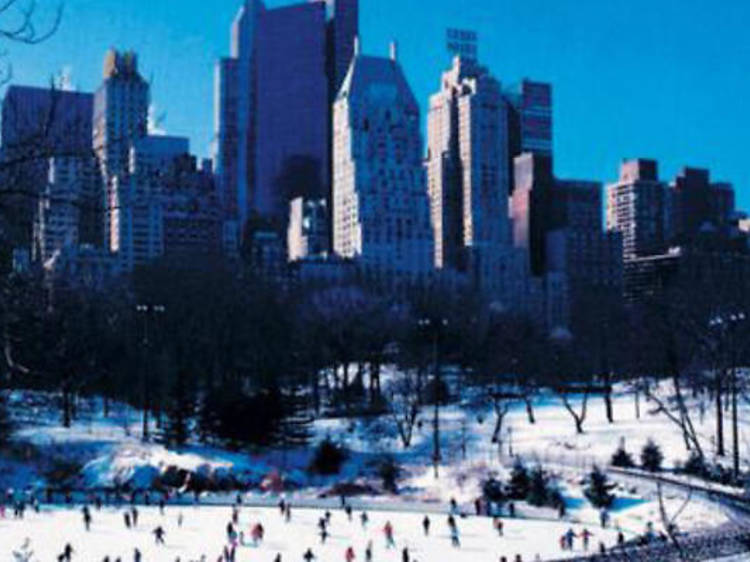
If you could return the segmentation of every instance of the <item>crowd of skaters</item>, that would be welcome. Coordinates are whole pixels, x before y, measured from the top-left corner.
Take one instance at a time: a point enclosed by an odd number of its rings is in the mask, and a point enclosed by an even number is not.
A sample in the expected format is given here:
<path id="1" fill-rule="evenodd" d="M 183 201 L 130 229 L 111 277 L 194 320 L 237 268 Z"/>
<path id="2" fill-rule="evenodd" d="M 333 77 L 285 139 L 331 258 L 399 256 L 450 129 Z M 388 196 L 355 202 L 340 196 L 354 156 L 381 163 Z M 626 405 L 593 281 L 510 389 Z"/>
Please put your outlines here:
<path id="1" fill-rule="evenodd" d="M 265 537 L 265 529 L 260 521 L 255 523 L 248 528 L 249 542 L 243 531 L 239 530 L 239 516 L 243 498 L 239 493 L 232 508 L 231 518 L 226 527 L 226 542 L 216 562 L 235 562 L 238 547 L 249 546 L 259 547 Z M 35 496 L 19 495 L 10 490 L 0 502 L 0 517 L 5 517 L 5 503 L 12 505 L 14 518 L 22 518 L 28 503 L 39 512 L 39 501 Z M 138 528 L 139 513 L 136 503 L 136 493 L 126 496 L 116 495 L 113 503 L 120 506 L 128 500 L 130 504 L 123 512 L 123 523 L 128 530 Z M 465 518 L 466 514 L 461 511 L 455 499 L 451 499 L 447 522 L 451 545 L 455 548 L 461 548 L 460 531 L 457 518 Z M 577 533 L 571 528 L 560 537 L 560 549 L 570 551 L 575 549 L 575 539 L 580 538 L 584 552 L 588 551 L 594 534 L 586 528 Z M 504 537 L 504 522 L 497 514 L 497 507 L 478 498 L 474 503 L 476 516 L 491 516 L 492 526 L 499 537 Z M 89 532 L 94 518 L 91 509 L 92 504 L 99 511 L 104 503 L 110 504 L 112 498 L 107 494 L 103 500 L 101 495 L 93 494 L 86 499 L 90 502 L 81 508 L 85 530 Z M 332 517 L 331 511 L 327 509 L 317 522 L 321 545 L 325 544 L 330 532 Z M 390 520 L 382 527 L 385 549 L 390 550 L 397 549 L 396 531 Z M 154 503 L 151 492 L 141 492 L 144 505 L 158 505 L 160 514 L 164 516 L 165 505 L 170 499 L 170 494 L 159 494 Z M 292 504 L 282 498 L 278 504 L 280 515 L 289 524 L 292 520 Z M 166 531 L 162 525 L 158 525 L 151 531 L 157 546 L 166 544 Z M 58 557 L 58 562 L 72 562 L 75 551 L 69 542 Z M 354 519 L 354 510 L 342 495 L 341 508 L 350 524 Z M 358 558 L 353 546 L 347 546 L 342 555 L 344 562 L 357 562 Z M 363 562 L 374 562 L 374 551 L 373 542 L 369 541 L 362 555 Z M 425 515 L 421 523 L 423 535 L 429 538 L 433 522 L 429 515 Z M 410 553 L 408 546 L 401 546 L 401 562 L 418 562 Z M 358 517 L 363 530 L 367 530 L 370 520 L 367 511 L 361 510 Z M 312 546 L 308 546 L 303 555 L 303 562 L 311 562 L 317 559 Z M 605 528 L 609 522 L 609 514 L 604 509 L 600 515 L 601 526 Z M 136 547 L 133 552 L 133 562 L 142 562 L 142 554 Z M 515 518 L 515 505 L 511 502 L 507 508 L 509 517 Z M 181 510 L 177 515 L 177 525 L 182 528 L 184 516 Z M 120 557 L 115 558 L 105 557 L 103 562 L 123 562 Z M 272 562 L 283 562 L 281 553 L 277 553 Z M 204 553 L 197 561 L 185 562 L 209 562 Z M 624 535 L 619 531 L 618 544 L 624 544 Z M 520 554 L 512 558 L 516 562 L 523 562 Z M 509 558 L 501 556 L 499 562 L 510 562 Z M 604 552 L 605 546 L 600 541 L 599 552 Z M 183 562 L 178 557 L 175 562 Z M 194 501 L 199 501 L 197 494 Z"/>

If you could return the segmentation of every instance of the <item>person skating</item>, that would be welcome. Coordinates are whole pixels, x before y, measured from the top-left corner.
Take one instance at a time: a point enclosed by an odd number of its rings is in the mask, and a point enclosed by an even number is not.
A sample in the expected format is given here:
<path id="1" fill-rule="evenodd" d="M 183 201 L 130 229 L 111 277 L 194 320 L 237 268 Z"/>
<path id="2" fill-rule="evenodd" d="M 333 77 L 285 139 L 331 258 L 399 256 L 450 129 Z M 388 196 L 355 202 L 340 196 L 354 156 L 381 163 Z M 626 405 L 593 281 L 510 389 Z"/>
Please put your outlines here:
<path id="1" fill-rule="evenodd" d="M 257 523 L 251 531 L 251 537 L 253 541 L 254 546 L 258 546 L 263 541 L 264 535 L 264 529 L 261 523 Z"/>
<path id="2" fill-rule="evenodd" d="M 232 521 L 234 525 L 238 525 L 239 521 L 239 511 L 237 507 L 233 507 L 232 512 Z"/>
<path id="3" fill-rule="evenodd" d="M 482 509 L 481 499 L 477 498 L 474 503 L 475 507 L 475 513 L 477 517 L 481 516 L 482 514 Z"/>
<path id="4" fill-rule="evenodd" d="M 453 516 L 454 515 L 458 514 L 458 506 L 457 502 L 455 498 L 451 498 L 450 503 L 450 512 Z"/>
<path id="5" fill-rule="evenodd" d="M 64 548 L 62 553 L 57 558 L 59 562 L 70 562 L 72 559 L 72 555 L 74 550 L 70 543 L 67 543 Z"/>
<path id="6" fill-rule="evenodd" d="M 373 544 L 371 540 L 369 540 L 367 546 L 365 550 L 365 562 L 372 562 L 373 558 Z"/>
<path id="7" fill-rule="evenodd" d="M 131 529 L 131 521 L 130 512 L 127 511 L 123 513 L 124 523 L 127 529 Z"/>
<path id="8" fill-rule="evenodd" d="M 136 562 L 141 562 L 142 558 L 142 555 L 139 549 L 137 548 L 134 549 L 134 554 L 133 561 Z"/>
<path id="9" fill-rule="evenodd" d="M 500 517 L 495 517 L 493 523 L 494 528 L 498 534 L 499 537 L 503 537 L 504 529 L 504 524 Z"/>
<path id="10" fill-rule="evenodd" d="M 454 525 L 451 529 L 451 543 L 453 547 L 458 548 L 462 545 L 460 543 L 459 532 L 458 527 Z"/>
<path id="11" fill-rule="evenodd" d="M 390 521 L 387 521 L 383 529 L 386 541 L 386 547 L 390 549 L 391 548 L 395 548 L 394 532 L 393 527 Z"/>
<path id="12" fill-rule="evenodd" d="M 306 562 L 310 562 L 316 558 L 311 549 L 309 547 L 306 552 L 305 552 L 303 556 L 303 560 Z"/>
<path id="13" fill-rule="evenodd" d="M 361 525 L 363 529 L 366 529 L 369 521 L 369 517 L 367 513 L 368 512 L 363 511 L 360 516 Z"/>
<path id="14" fill-rule="evenodd" d="M 324 545 L 329 535 L 328 531 L 325 525 L 323 525 L 320 529 L 319 536 L 320 534 L 321 541 L 321 545 Z"/>
<path id="15" fill-rule="evenodd" d="M 572 552 L 574 545 L 574 540 L 577 535 L 576 534 L 571 527 L 565 534 L 566 546 L 567 550 L 571 550 Z"/>
<path id="16" fill-rule="evenodd" d="M 90 510 L 88 506 L 84 506 L 82 509 L 82 513 L 83 517 L 84 525 L 87 532 L 90 531 L 91 521 L 92 523 L 92 518 Z"/>
<path id="17" fill-rule="evenodd" d="M 349 521 L 351 522 L 352 521 L 353 513 L 352 506 L 347 504 L 345 507 L 345 512 Z"/>
<path id="18" fill-rule="evenodd" d="M 134 528 L 137 527 L 138 521 L 138 510 L 134 505 L 131 510 L 131 513 L 132 525 Z"/>
<path id="19" fill-rule="evenodd" d="M 178 527 L 182 527 L 184 519 L 183 513 L 179 511 L 177 520 L 178 524 Z"/>
<path id="20" fill-rule="evenodd" d="M 282 562 L 282 557 L 280 553 L 278 553 L 274 559 L 274 562 Z"/>
<path id="21" fill-rule="evenodd" d="M 609 518 L 609 514 L 605 507 L 600 512 L 600 520 L 601 528 L 604 528 L 603 529 L 607 527 Z"/>
<path id="22" fill-rule="evenodd" d="M 346 551 L 345 554 L 345 562 L 354 562 L 354 561 L 356 557 L 354 550 L 352 546 L 349 546 Z"/>
<path id="23" fill-rule="evenodd" d="M 165 500 L 162 496 L 159 501 L 159 507 L 160 515 L 164 515 L 165 508 L 165 504 L 166 504 Z"/>
<path id="24" fill-rule="evenodd" d="M 332 517 L 332 516 L 331 512 L 327 510 L 325 513 L 325 516 L 326 524 L 330 524 Z"/>
<path id="25" fill-rule="evenodd" d="M 590 539 L 593 535 L 587 528 L 584 528 L 580 535 L 582 538 L 584 551 L 588 551 Z"/>
<path id="26" fill-rule="evenodd" d="M 280 513 L 280 514 L 283 518 L 285 516 L 286 506 L 285 500 L 283 498 L 278 502 L 278 506 Z"/>
<path id="27" fill-rule="evenodd" d="M 408 548 L 404 547 L 402 551 L 402 562 L 410 562 L 410 556 Z"/>
<path id="28" fill-rule="evenodd" d="M 422 523 L 423 530 L 425 536 L 429 536 L 431 523 L 429 516 L 426 515 L 423 520 Z"/>
<path id="29" fill-rule="evenodd" d="M 287 503 L 285 507 L 285 519 L 286 523 L 292 522 L 291 521 L 292 517 L 292 507 L 290 503 Z"/>
<path id="30" fill-rule="evenodd" d="M 154 533 L 155 539 L 155 544 L 160 545 L 158 544 L 164 545 L 165 543 L 164 539 L 165 535 L 165 531 L 164 530 L 161 526 L 157 526 L 152 532 L 153 535 Z"/>

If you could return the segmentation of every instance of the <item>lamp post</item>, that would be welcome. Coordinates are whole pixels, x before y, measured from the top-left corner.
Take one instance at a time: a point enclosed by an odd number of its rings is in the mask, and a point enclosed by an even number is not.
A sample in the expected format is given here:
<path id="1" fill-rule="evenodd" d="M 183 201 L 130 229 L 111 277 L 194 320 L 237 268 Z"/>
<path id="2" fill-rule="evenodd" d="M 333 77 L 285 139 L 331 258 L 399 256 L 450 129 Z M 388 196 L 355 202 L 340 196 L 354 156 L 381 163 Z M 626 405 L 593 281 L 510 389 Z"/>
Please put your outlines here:
<path id="1" fill-rule="evenodd" d="M 720 315 L 715 317 L 709 321 L 709 327 L 721 330 L 723 334 L 727 334 L 729 346 L 730 368 L 730 384 L 732 419 L 733 471 L 735 479 L 739 479 L 740 471 L 739 436 L 738 419 L 738 396 L 739 392 L 737 376 L 737 364 L 735 336 L 734 331 L 749 318 L 743 310 L 725 315 Z"/>
<path id="2" fill-rule="evenodd" d="M 149 440 L 149 421 L 150 397 L 149 378 L 148 374 L 150 367 L 150 359 L 149 319 L 153 316 L 164 313 L 166 309 L 163 305 L 143 304 L 136 305 L 136 313 L 143 316 L 142 344 L 144 351 L 144 365 L 142 371 L 142 390 L 143 396 L 142 429 L 142 439 L 144 442 Z"/>
<path id="3" fill-rule="evenodd" d="M 433 463 L 435 479 L 439 478 L 439 464 L 441 460 L 440 433 L 440 419 L 439 414 L 441 383 L 441 371 L 439 361 L 439 340 L 441 332 L 448 324 L 448 320 L 444 318 L 437 319 L 429 318 L 424 318 L 419 321 L 419 326 L 428 331 L 432 331 L 433 341 L 434 383 L 434 407 L 433 430 Z"/>

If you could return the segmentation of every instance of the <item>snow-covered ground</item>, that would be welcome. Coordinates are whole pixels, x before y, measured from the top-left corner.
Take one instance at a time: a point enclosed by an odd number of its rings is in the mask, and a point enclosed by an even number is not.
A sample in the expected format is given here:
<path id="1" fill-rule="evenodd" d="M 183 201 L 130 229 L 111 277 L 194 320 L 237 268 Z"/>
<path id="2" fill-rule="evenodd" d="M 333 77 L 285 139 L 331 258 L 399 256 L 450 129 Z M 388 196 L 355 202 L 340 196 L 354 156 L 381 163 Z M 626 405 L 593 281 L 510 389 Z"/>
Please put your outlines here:
<path id="1" fill-rule="evenodd" d="M 251 527 L 260 521 L 265 529 L 265 541 L 257 547 L 248 545 L 238 548 L 237 562 L 271 561 L 280 553 L 283 561 L 302 562 L 304 552 L 311 547 L 318 562 L 344 561 L 344 552 L 350 545 L 355 549 L 357 560 L 364 560 L 364 551 L 369 541 L 373 542 L 374 560 L 381 562 L 401 562 L 403 548 L 408 548 L 413 560 L 424 562 L 447 560 L 454 562 L 496 562 L 502 554 L 512 559 L 518 553 L 526 560 L 534 560 L 537 554 L 543 559 L 574 556 L 583 552 L 582 541 L 578 538 L 573 552 L 559 550 L 559 537 L 570 528 L 579 534 L 585 527 L 593 533 L 591 549 L 601 541 L 610 546 L 616 544 L 616 530 L 556 522 L 505 520 L 503 538 L 492 529 L 492 519 L 473 517 L 459 520 L 461 548 L 452 548 L 446 517 L 433 515 L 430 537 L 424 537 L 421 524 L 423 514 L 368 512 L 370 520 L 366 529 L 362 527 L 357 512 L 350 523 L 342 511 L 333 511 L 329 540 L 321 546 L 317 523 L 323 511 L 295 509 L 291 523 L 285 523 L 275 508 L 245 508 L 241 510 L 239 529 L 249 537 Z M 138 529 L 125 529 L 122 513 L 112 508 L 93 513 L 92 531 L 85 532 L 80 512 L 65 510 L 46 510 L 39 514 L 30 513 L 24 521 L 0 520 L 0 545 L 14 549 L 30 538 L 36 561 L 52 561 L 69 542 L 75 550 L 74 560 L 98 562 L 108 555 L 113 562 L 119 556 L 124 561 L 131 561 L 134 548 L 140 549 L 146 562 L 164 562 L 198 560 L 205 553 L 209 562 L 217 559 L 226 543 L 226 525 L 232 519 L 229 507 L 200 507 L 196 508 L 168 508 L 162 517 L 157 509 L 140 508 Z M 387 550 L 382 529 L 388 520 L 393 525 L 397 548 Z M 166 530 L 166 546 L 157 546 L 152 532 L 159 525 Z M 178 526 L 178 512 L 184 515 L 183 527 Z M 8 560 L 6 552 L 0 553 L 0 559 Z"/>
<path id="2" fill-rule="evenodd" d="M 72 428 L 59 427 L 59 413 L 43 397 L 16 395 L 13 402 L 23 405 L 14 458 L 0 458 L 0 488 L 44 487 L 52 464 L 67 460 L 80 468 L 79 485 L 93 487 L 129 482 L 136 487 L 145 486 L 171 466 L 199 473 L 227 474 L 256 491 L 250 493 L 274 501 L 257 488 L 265 476 L 278 469 L 302 487 L 291 496 L 299 501 L 311 499 L 335 482 L 356 481 L 377 487 L 379 482 L 368 467 L 371 460 L 383 454 L 394 455 L 404 470 L 398 497 L 384 495 L 366 498 L 371 504 L 392 509 L 409 506 L 410 510 L 446 505 L 452 497 L 468 507 L 481 493 L 481 483 L 491 475 L 506 479 L 512 462 L 510 449 L 530 466 L 538 463 L 554 473 L 567 503 L 569 522 L 511 522 L 504 543 L 492 535 L 485 519 L 462 522 L 465 546 L 455 557 L 496 554 L 557 555 L 556 538 L 568 524 L 597 526 L 598 514 L 584 497 L 581 479 L 594 463 L 605 466 L 622 440 L 637 461 L 642 444 L 651 437 L 661 446 L 668 466 L 688 457 L 678 428 L 663 414 L 657 413 L 655 405 L 641 398 L 641 417 L 637 419 L 632 395 L 622 391 L 614 396 L 615 423 L 607 423 L 602 397 L 591 397 L 582 436 L 577 434 L 571 417 L 554 394 L 543 393 L 534 401 L 535 424 L 529 424 L 523 403 L 514 404 L 505 421 L 502 447 L 490 443 L 494 420 L 492 412 L 452 406 L 441 409 L 442 459 L 439 480 L 432 475 L 432 408 L 424 411 L 411 448 L 403 449 L 389 416 L 373 419 L 320 419 L 315 422 L 313 443 L 329 436 L 342 443 L 352 452 L 340 475 L 328 478 L 311 477 L 306 471 L 313 447 L 295 451 L 268 450 L 237 453 L 193 443 L 177 452 L 155 443 L 141 443 L 139 412 L 114 404 L 109 418 L 101 417 L 101 402 L 82 403 Z M 61 511 L 34 516 L 25 523 L 0 521 L 0 544 L 6 545 L 5 536 L 20 544 L 26 535 L 33 536 L 36 551 L 60 549 L 59 533 L 80 533 L 80 514 Z M 182 548 L 181 557 L 198 555 L 194 549 L 215 532 L 217 541 L 205 543 L 210 560 L 219 554 L 227 509 L 205 507 L 189 514 L 187 528 L 178 530 L 169 522 L 168 548 Z M 628 533 L 642 533 L 648 521 L 658 524 L 659 514 L 652 486 L 621 481 L 612 518 Z M 260 518 L 270 523 L 266 554 L 286 543 L 290 560 L 300 559 L 299 547 L 316 545 L 314 523 L 318 515 L 300 512 L 292 533 L 287 527 L 272 528 L 277 519 L 259 509 L 246 511 L 246 518 Z M 681 529 L 712 528 L 728 522 L 723 509 L 695 497 L 678 520 Z M 122 541 L 119 515 L 102 513 L 91 535 L 113 540 L 92 540 L 85 548 L 105 548 Z M 711 403 L 701 409 L 697 398 L 691 408 L 707 454 L 712 455 L 715 420 Z M 341 558 L 348 540 L 361 552 L 366 538 L 359 528 L 336 527 L 330 547 L 331 559 Z M 421 542 L 417 532 L 404 533 L 418 560 L 433 560 L 429 548 L 448 549 L 446 541 Z M 556 519 L 556 513 L 518 503 L 518 513 L 527 518 Z M 390 515 L 397 529 L 417 529 L 420 515 Z M 744 458 L 750 418 L 750 407 L 743 405 L 740 417 Z M 677 512 L 684 498 L 676 493 L 666 499 L 668 512 Z M 144 529 L 131 535 L 150 549 L 151 538 Z M 519 545 L 528 543 L 534 546 L 522 551 Z M 255 550 L 248 548 L 242 556 L 251 556 Z M 383 541 L 381 536 L 373 539 L 377 547 Z M 95 551 L 92 560 L 107 553 Z M 29 455 L 23 453 L 24 443 L 29 445 Z M 280 536 L 295 538 L 284 543 Z M 376 515 L 373 526 L 382 523 Z"/>

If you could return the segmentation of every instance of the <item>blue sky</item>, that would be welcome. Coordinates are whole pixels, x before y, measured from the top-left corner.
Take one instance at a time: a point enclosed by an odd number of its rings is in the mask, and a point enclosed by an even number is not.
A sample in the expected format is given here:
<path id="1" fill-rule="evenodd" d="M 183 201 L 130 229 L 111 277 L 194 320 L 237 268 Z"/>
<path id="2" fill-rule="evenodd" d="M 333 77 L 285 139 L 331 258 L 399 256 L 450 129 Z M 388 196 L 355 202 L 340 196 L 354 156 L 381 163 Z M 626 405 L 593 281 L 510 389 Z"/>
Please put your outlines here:
<path id="1" fill-rule="evenodd" d="M 390 38 L 399 40 L 400 57 L 416 96 L 425 104 L 449 58 L 443 46 L 446 26 L 476 29 L 480 36 L 480 58 L 503 83 L 513 83 L 524 77 L 549 81 L 554 84 L 556 172 L 560 176 L 608 181 L 615 178 L 621 158 L 639 156 L 659 158 L 662 177 L 671 178 L 683 164 L 710 167 L 714 178 L 734 182 L 741 207 L 750 209 L 750 102 L 750 35 L 745 28 L 750 20 L 750 1 L 741 0 L 360 0 L 363 51 L 386 55 Z M 109 46 L 138 50 L 144 74 L 153 80 L 152 96 L 168 133 L 190 136 L 194 152 L 207 155 L 213 129 L 213 65 L 216 58 L 228 52 L 228 27 L 241 0 L 67 0 L 61 30 L 45 44 L 34 47 L 7 45 L 16 83 L 43 85 L 64 67 L 71 68 L 74 84 L 83 90 L 94 90 L 100 81 L 103 54 Z M 286 0 L 269 0 L 271 6 L 287 4 Z M 39 0 L 40 5 L 52 4 L 53 0 Z"/>

